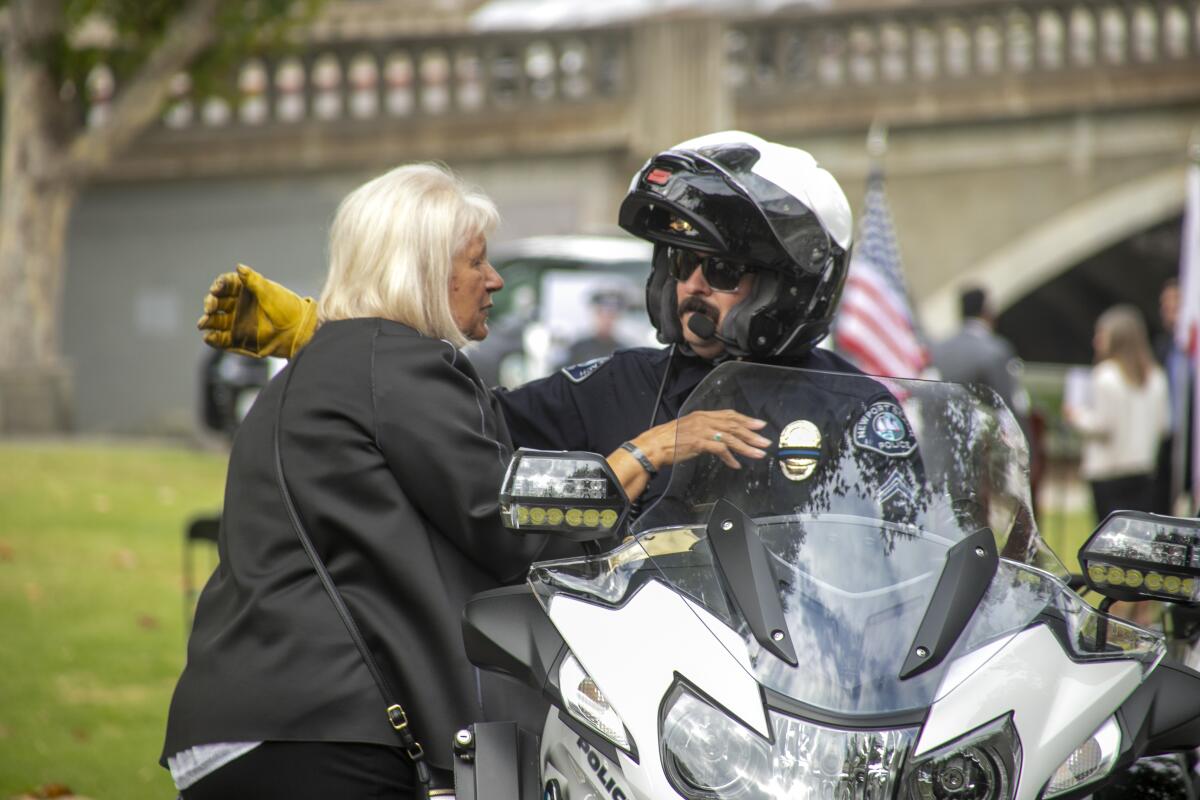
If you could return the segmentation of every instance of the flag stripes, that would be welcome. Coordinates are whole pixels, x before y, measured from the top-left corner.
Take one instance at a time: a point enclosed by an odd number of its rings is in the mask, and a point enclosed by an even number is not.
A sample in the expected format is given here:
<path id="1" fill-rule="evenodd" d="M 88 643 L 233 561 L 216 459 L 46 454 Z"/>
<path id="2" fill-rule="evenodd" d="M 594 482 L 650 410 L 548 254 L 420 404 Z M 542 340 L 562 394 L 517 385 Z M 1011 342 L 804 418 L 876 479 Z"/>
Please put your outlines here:
<path id="1" fill-rule="evenodd" d="M 864 213 L 834 329 L 834 347 L 862 370 L 870 374 L 893 377 L 919 377 L 928 365 L 929 356 L 914 315 L 902 276 L 899 252 L 885 195 L 882 171 L 873 170 L 868 179 Z"/>

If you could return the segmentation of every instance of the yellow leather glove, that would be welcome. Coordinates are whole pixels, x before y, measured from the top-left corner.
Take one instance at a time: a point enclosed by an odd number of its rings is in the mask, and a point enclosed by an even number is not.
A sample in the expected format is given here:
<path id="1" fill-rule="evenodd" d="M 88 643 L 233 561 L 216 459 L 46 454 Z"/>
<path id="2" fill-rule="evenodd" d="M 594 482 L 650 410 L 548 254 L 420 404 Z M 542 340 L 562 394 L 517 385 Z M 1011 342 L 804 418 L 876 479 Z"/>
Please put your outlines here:
<path id="1" fill-rule="evenodd" d="M 289 359 L 310 340 L 317 326 L 316 303 L 312 298 L 301 297 L 280 284 L 267 279 L 249 267 L 239 264 L 236 272 L 222 273 L 212 284 L 204 302 L 204 314 L 197 323 L 206 344 L 215 348 L 256 357 L 273 356 Z"/>

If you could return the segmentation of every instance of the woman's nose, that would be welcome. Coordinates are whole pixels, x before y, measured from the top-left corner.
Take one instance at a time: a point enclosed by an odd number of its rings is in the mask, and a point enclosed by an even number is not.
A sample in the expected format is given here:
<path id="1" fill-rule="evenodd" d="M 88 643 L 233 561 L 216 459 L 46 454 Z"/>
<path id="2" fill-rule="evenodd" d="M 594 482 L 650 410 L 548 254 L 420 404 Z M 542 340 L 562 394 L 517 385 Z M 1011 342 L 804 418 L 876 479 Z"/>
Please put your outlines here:
<path id="1" fill-rule="evenodd" d="M 485 284 L 489 291 L 493 292 L 501 290 L 504 286 L 504 282 L 503 278 L 490 262 L 488 262 L 488 274 L 486 284 Z"/>

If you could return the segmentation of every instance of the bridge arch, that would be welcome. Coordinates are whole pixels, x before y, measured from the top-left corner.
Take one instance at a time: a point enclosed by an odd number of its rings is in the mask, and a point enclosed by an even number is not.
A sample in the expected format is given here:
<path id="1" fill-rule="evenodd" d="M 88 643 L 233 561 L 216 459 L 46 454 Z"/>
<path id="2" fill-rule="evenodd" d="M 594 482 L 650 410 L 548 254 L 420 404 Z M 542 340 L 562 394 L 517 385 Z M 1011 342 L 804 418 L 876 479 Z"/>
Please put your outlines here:
<path id="1" fill-rule="evenodd" d="M 983 258 L 975 269 L 958 274 L 957 278 L 920 303 L 921 316 L 928 333 L 935 338 L 948 335 L 959 323 L 958 298 L 961 288 L 970 285 L 986 286 L 999 313 L 1033 291 L 1091 256 L 1135 234 L 1181 213 L 1186 195 L 1186 164 L 1182 163 L 1137 180 L 1125 183 L 1068 208 L 1004 247 Z"/>

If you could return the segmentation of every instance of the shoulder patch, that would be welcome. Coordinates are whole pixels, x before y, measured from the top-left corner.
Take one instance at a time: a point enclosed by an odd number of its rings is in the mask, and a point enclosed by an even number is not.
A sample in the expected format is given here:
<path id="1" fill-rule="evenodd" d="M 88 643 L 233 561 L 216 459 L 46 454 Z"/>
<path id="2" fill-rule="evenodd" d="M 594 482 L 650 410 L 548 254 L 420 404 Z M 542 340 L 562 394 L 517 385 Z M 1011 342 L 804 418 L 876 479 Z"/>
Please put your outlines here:
<path id="1" fill-rule="evenodd" d="M 561 373 L 576 384 L 581 383 L 589 377 L 609 360 L 612 356 L 605 356 L 596 358 L 577 364 L 561 368 Z"/>
<path id="2" fill-rule="evenodd" d="M 853 441 L 856 446 L 885 456 L 898 458 L 911 455 L 916 449 L 915 437 L 900 408 L 893 402 L 883 401 L 872 404 L 853 425 Z"/>

